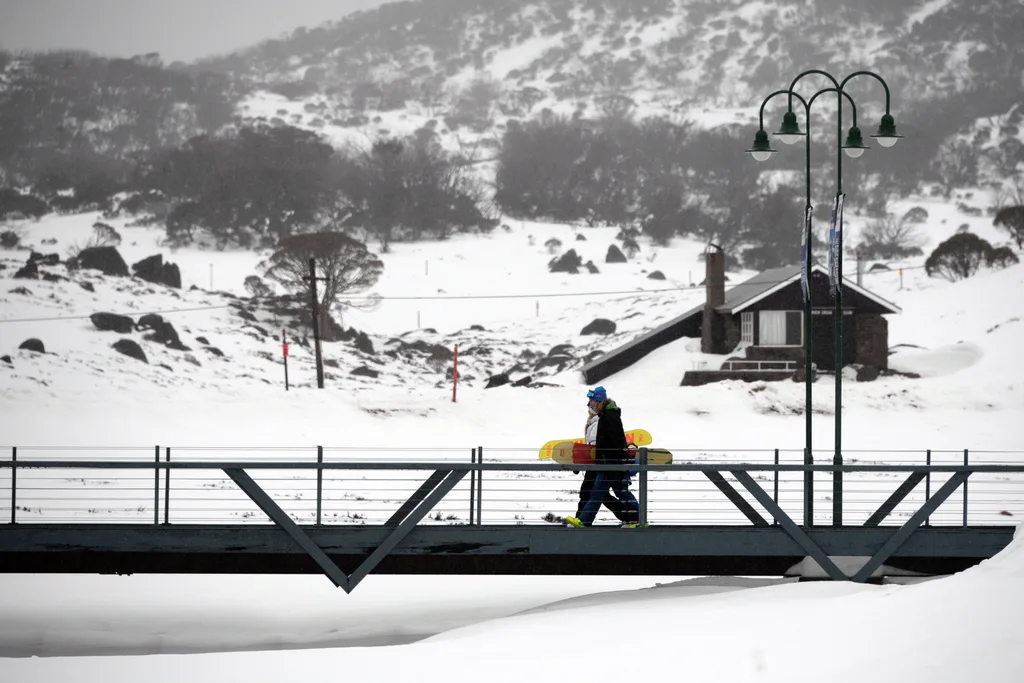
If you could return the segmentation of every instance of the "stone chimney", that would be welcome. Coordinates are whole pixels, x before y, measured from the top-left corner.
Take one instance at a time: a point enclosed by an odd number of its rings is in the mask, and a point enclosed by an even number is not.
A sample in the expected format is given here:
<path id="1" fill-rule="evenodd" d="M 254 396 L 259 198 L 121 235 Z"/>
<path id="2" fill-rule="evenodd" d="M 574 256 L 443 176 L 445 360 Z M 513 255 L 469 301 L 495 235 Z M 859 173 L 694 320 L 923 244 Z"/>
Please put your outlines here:
<path id="1" fill-rule="evenodd" d="M 724 347 L 725 335 L 724 322 L 721 315 L 716 312 L 715 308 L 725 303 L 725 253 L 716 245 L 710 243 L 705 251 L 705 278 L 706 302 L 703 313 L 702 326 L 702 341 L 701 348 L 703 353 L 723 353 L 727 351 Z"/>
<path id="2" fill-rule="evenodd" d="M 717 245 L 710 244 L 705 252 L 705 260 L 706 272 L 705 276 L 706 298 L 707 305 L 713 309 L 725 303 L 725 254 Z"/>

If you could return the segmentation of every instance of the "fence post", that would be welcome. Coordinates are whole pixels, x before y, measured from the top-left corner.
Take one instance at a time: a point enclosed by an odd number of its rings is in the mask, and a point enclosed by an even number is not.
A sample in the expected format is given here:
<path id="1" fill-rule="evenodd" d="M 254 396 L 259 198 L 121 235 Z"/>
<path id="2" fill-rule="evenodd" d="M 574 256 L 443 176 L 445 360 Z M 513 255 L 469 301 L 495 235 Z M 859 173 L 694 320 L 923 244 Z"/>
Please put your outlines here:
<path id="1" fill-rule="evenodd" d="M 154 468 L 154 525 L 159 524 L 159 511 L 160 477 L 159 473 L 160 455 L 160 448 L 157 444 L 154 448 L 155 463 Z"/>
<path id="2" fill-rule="evenodd" d="M 843 503 L 843 474 L 841 470 L 843 463 L 843 458 L 840 452 L 836 452 L 834 456 L 833 485 L 833 527 L 841 527 L 843 524 L 843 515 L 842 511 Z"/>
<path id="3" fill-rule="evenodd" d="M 774 486 L 773 499 L 777 506 L 778 505 L 779 497 L 779 472 L 778 468 L 780 461 L 780 452 L 777 447 L 774 452 L 774 463 L 776 467 L 774 474 Z M 773 525 L 778 525 L 778 520 L 773 514 Z"/>
<path id="4" fill-rule="evenodd" d="M 12 447 L 11 492 L 11 524 L 16 524 L 16 512 L 17 508 L 16 497 L 16 477 L 17 447 Z"/>
<path id="5" fill-rule="evenodd" d="M 930 469 L 926 472 L 925 485 L 925 501 L 926 505 L 930 498 L 931 472 L 930 468 L 932 463 L 931 449 L 927 449 L 926 454 L 926 466 Z M 925 518 L 924 525 L 926 526 L 930 526 L 930 515 Z"/>
<path id="6" fill-rule="evenodd" d="M 804 472 L 803 518 L 805 527 L 813 527 L 813 470 L 806 468 Z M 813 457 L 811 451 L 805 447 L 804 452 L 804 461 L 805 467 L 813 465 Z"/>
<path id="7" fill-rule="evenodd" d="M 639 450 L 639 513 L 638 526 L 641 528 L 645 527 L 648 522 L 648 449 L 642 446 Z"/>
<path id="8" fill-rule="evenodd" d="M 169 503 L 170 481 L 170 469 L 168 466 L 165 471 L 164 508 L 164 525 L 169 524 Z M 165 447 L 165 462 L 169 464 L 171 457 L 171 447 Z"/>
<path id="9" fill-rule="evenodd" d="M 968 527 L 968 480 L 965 479 L 963 483 L 963 527 Z M 964 459 L 964 465 L 966 468 L 969 464 L 969 451 L 965 448 L 963 453 Z"/>
<path id="10" fill-rule="evenodd" d="M 482 476 L 483 472 L 482 469 L 478 471 L 477 482 L 477 494 L 476 501 L 477 505 L 476 522 L 478 526 L 482 525 Z M 483 448 L 478 446 L 477 451 L 477 464 L 483 464 Z"/>
<path id="11" fill-rule="evenodd" d="M 475 515 L 476 472 L 475 468 L 471 468 L 470 473 L 470 486 L 469 509 L 469 524 L 471 527 L 474 523 Z M 475 465 L 476 461 L 476 448 L 471 448 L 471 465 Z"/>
<path id="12" fill-rule="evenodd" d="M 317 471 L 316 515 L 316 525 L 322 525 L 322 498 L 323 476 L 323 468 L 319 466 L 323 464 L 323 446 L 317 445 L 317 460 L 318 466 Z"/>

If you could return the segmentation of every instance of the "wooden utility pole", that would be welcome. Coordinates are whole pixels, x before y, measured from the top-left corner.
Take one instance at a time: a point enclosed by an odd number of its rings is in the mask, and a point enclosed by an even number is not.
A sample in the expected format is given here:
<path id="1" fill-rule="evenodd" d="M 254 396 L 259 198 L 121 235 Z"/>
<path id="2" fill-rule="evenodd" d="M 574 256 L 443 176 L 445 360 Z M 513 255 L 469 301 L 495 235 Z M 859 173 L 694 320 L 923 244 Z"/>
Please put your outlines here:
<path id="1" fill-rule="evenodd" d="M 317 291 L 317 281 L 321 280 L 326 282 L 329 278 L 316 276 L 315 258 L 310 257 L 309 261 L 310 275 L 303 278 L 310 282 L 312 327 L 313 331 L 314 341 L 318 388 L 324 389 L 324 376 L 319 321 L 319 303 Z"/>
<path id="2" fill-rule="evenodd" d="M 458 377 L 458 344 L 454 344 L 453 380 L 452 403 L 456 402 L 457 385 Z"/>

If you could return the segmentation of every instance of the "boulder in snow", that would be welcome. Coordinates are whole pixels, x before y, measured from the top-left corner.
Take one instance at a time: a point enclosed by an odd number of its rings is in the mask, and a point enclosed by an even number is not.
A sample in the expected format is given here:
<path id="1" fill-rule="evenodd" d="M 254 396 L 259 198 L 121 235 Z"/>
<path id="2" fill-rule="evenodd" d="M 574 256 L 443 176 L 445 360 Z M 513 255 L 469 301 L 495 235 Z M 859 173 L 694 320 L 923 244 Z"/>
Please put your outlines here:
<path id="1" fill-rule="evenodd" d="M 582 335 L 604 335 L 613 334 L 617 328 L 616 322 L 606 319 L 598 318 L 593 321 L 583 328 L 580 333 Z"/>
<path id="2" fill-rule="evenodd" d="M 123 334 L 127 334 L 131 333 L 134 327 L 134 322 L 131 317 L 107 312 L 98 312 L 90 315 L 90 320 L 99 331 L 111 331 Z"/>
<path id="3" fill-rule="evenodd" d="M 113 344 L 113 348 L 120 353 L 140 361 L 148 364 L 147 357 L 138 343 L 131 339 L 123 338 Z"/>

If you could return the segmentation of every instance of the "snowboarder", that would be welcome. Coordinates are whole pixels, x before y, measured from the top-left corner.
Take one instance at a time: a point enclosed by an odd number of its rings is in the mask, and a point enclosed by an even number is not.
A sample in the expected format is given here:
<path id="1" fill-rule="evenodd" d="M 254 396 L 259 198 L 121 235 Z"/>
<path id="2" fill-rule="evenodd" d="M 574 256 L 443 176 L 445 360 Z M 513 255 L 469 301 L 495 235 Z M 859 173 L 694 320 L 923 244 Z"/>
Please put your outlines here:
<path id="1" fill-rule="evenodd" d="M 566 521 L 574 527 L 586 527 L 591 526 L 601 505 L 605 505 L 625 526 L 634 527 L 639 520 L 639 504 L 629 489 L 629 471 L 586 471 L 580 491 L 580 503 L 575 517 L 567 516 Z M 586 427 L 586 443 L 595 445 L 595 464 L 622 464 L 631 461 L 621 419 L 621 410 L 608 396 L 604 386 L 599 386 L 587 392 L 589 418 Z"/>

